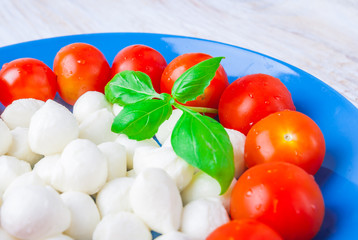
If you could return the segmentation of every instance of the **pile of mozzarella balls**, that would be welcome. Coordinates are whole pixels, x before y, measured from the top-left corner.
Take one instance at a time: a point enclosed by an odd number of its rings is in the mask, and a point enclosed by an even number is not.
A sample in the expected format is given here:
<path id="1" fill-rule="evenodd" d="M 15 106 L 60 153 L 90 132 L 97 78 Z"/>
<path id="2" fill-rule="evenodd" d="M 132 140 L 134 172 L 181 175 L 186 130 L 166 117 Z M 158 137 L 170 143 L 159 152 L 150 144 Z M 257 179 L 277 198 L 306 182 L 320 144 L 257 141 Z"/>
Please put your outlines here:
<path id="1" fill-rule="evenodd" d="M 52 100 L 44 101 L 32 99 L 16 100 L 2 112 L 0 122 L 0 240 L 20 239 L 33 240 L 118 240 L 152 240 L 151 230 L 161 234 L 156 240 L 203 240 L 217 227 L 229 221 L 228 210 L 230 202 L 230 192 L 236 180 L 225 194 L 220 195 L 220 185 L 214 179 L 190 165 L 176 155 L 170 144 L 170 135 L 175 124 L 181 115 L 181 110 L 174 110 L 172 115 L 160 128 L 156 136 L 162 147 L 153 139 L 141 141 L 130 140 L 126 135 L 111 133 L 111 126 L 114 118 L 121 110 L 121 106 L 109 104 L 101 92 L 87 92 L 79 98 L 73 107 L 72 112 L 62 105 Z M 239 132 L 232 130 L 227 130 L 234 148 L 236 177 L 244 171 L 243 155 L 245 136 Z"/>

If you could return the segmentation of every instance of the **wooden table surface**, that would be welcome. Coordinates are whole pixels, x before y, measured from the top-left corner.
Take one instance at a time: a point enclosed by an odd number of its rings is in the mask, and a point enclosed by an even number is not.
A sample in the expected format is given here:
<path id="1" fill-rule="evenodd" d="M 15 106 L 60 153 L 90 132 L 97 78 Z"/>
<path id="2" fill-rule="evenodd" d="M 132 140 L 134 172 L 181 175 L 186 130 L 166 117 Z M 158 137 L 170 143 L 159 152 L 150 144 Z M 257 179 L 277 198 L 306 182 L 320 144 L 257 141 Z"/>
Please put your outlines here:
<path id="1" fill-rule="evenodd" d="M 142 32 L 163 33 L 203 38 L 231 44 L 257 51 L 282 60 L 300 68 L 319 78 L 335 89 L 358 107 L 358 0 L 303 0 L 299 1 L 279 0 L 169 0 L 63 0 L 59 1 L 51 0 L 0 0 L 0 47 L 16 43 L 43 38 L 84 33 L 111 32 Z"/>

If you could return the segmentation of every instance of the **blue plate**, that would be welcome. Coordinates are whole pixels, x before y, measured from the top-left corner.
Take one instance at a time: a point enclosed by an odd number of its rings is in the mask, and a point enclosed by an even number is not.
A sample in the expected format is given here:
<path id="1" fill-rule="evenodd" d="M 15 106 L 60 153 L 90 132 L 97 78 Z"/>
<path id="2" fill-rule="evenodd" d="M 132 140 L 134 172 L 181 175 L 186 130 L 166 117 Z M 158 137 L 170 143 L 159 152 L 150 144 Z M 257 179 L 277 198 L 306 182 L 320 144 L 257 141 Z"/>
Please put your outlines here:
<path id="1" fill-rule="evenodd" d="M 101 34 L 77 35 L 47 39 L 18 44 L 0 48 L 0 65 L 20 57 L 29 57 L 36 58 L 44 62 L 52 68 L 54 56 L 61 47 L 74 42 L 85 42 L 93 45 L 100 49 L 105 55 L 110 64 L 119 50 L 126 46 L 133 44 L 144 44 L 152 47 L 162 53 L 168 62 L 179 55 L 188 52 L 203 52 L 215 56 L 226 56 L 222 63 L 231 82 L 244 75 L 256 73 L 264 73 L 279 77 L 291 92 L 297 110 L 309 115 L 319 126 L 323 132 L 326 142 L 327 151 L 322 167 L 318 172 L 315 177 L 323 193 L 326 206 L 325 219 L 322 227 L 315 239 L 358 239 L 358 233 L 357 229 L 358 217 L 358 109 L 337 92 L 318 79 L 303 71 L 286 63 L 252 51 L 231 45 L 200 39 L 169 35 L 136 33 L 107 33 Z"/>

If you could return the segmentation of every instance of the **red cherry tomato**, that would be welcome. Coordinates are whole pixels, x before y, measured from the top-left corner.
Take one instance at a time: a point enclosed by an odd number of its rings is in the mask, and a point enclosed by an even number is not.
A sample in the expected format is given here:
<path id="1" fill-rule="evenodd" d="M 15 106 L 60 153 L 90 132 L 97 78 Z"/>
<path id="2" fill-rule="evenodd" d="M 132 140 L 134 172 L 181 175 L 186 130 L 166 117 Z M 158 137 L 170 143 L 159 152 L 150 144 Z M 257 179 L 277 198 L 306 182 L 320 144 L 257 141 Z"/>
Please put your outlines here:
<path id="1" fill-rule="evenodd" d="M 252 127 L 247 135 L 244 154 L 246 165 L 249 167 L 266 162 L 280 161 L 289 162 L 302 168 L 311 174 L 315 174 L 322 164 L 325 154 L 325 143 L 323 134 L 317 124 L 310 118 L 304 114 L 299 112 L 286 110 L 274 113 L 260 120 Z"/>
<path id="2" fill-rule="evenodd" d="M 266 224 L 276 231 L 286 240 L 311 239 L 316 235 L 320 228 L 324 217 L 324 201 L 320 190 L 312 175 L 309 174 L 301 168 L 289 163 L 283 162 L 271 162 L 257 165 L 249 169 L 239 178 L 232 191 L 230 211 L 233 219 L 251 218 L 257 220 Z"/>
<path id="3" fill-rule="evenodd" d="M 224 92 L 221 97 L 218 110 L 220 122 L 224 127 L 237 130 L 246 135 L 251 127 L 258 121 L 269 114 L 287 109 L 292 110 L 296 110 L 290 93 L 283 83 L 277 78 L 264 74 L 254 74 L 252 75 L 248 75 L 238 79 L 231 84 Z"/>
<path id="4" fill-rule="evenodd" d="M 178 79 L 181 74 L 191 67 L 199 63 L 212 57 L 209 55 L 202 53 L 187 53 L 179 56 L 169 63 L 165 69 L 162 76 L 160 85 L 161 91 L 170 94 L 175 81 Z M 214 77 L 211 81 L 209 86 L 205 90 L 203 94 L 199 96 L 194 101 L 189 101 L 184 105 L 191 106 L 213 108 L 217 109 L 219 101 L 221 95 L 225 89 L 229 84 L 228 80 L 227 75 L 223 67 L 220 65 Z"/>
<path id="5" fill-rule="evenodd" d="M 160 91 L 160 82 L 161 76 L 164 70 L 167 65 L 165 58 L 157 51 L 149 46 L 141 45 L 131 45 L 119 51 L 114 59 L 111 70 L 111 78 L 116 74 L 122 71 L 127 70 L 140 71 L 145 73 L 151 78 L 154 89 L 159 93 Z"/>
<path id="6" fill-rule="evenodd" d="M 82 94 L 88 91 L 93 91 L 104 92 L 104 87 L 110 79 L 110 67 L 104 55 L 98 49 L 91 45 L 84 43 L 73 43 L 62 48 L 56 55 L 54 61 L 54 71 L 57 76 L 60 96 L 68 103 L 73 105 Z"/>
<path id="7" fill-rule="evenodd" d="M 227 223 L 219 227 L 210 234 L 205 240 L 244 240 L 242 239 L 249 240 L 283 240 L 282 237 L 269 227 L 266 225 L 256 220 L 252 219 L 242 219 L 238 220 L 234 220 Z"/>
<path id="8" fill-rule="evenodd" d="M 57 90 L 56 76 L 50 68 L 40 60 L 29 58 L 19 58 L 3 65 L 3 67 L 0 72 L 0 100 L 4 106 L 11 104 L 15 100 L 23 98 L 32 98 L 45 101 L 49 99 L 53 99 L 55 97 Z"/>

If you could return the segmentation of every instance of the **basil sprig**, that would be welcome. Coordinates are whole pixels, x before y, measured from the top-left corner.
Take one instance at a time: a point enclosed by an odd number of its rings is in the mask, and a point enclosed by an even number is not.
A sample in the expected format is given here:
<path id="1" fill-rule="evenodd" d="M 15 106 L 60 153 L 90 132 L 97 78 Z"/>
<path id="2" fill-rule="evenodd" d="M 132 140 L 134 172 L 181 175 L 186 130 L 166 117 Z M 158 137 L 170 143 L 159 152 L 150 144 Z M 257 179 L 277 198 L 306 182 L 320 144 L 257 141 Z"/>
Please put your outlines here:
<path id="1" fill-rule="evenodd" d="M 105 95 L 108 101 L 112 103 L 116 103 L 124 107 L 122 111 L 115 117 L 112 127 L 113 132 L 126 134 L 130 139 L 141 140 L 152 138 L 158 130 L 159 126 L 171 116 L 173 106 L 183 111 L 182 115 L 176 124 L 172 133 L 171 142 L 175 153 L 190 164 L 206 173 L 217 180 L 221 187 L 221 194 L 225 193 L 232 181 L 234 174 L 233 149 L 228 135 L 222 125 L 212 118 L 203 115 L 193 110 L 194 108 L 185 106 L 181 104 L 194 100 L 200 95 L 204 93 L 205 88 L 209 85 L 217 70 L 223 57 L 216 57 L 204 61 L 190 68 L 185 72 L 176 80 L 172 89 L 171 95 L 164 93 L 158 94 L 153 87 L 150 78 L 145 73 L 133 71 L 124 71 L 117 74 L 114 77 L 105 87 Z M 207 112 L 212 112 L 212 109 L 199 108 L 200 111 Z"/>

